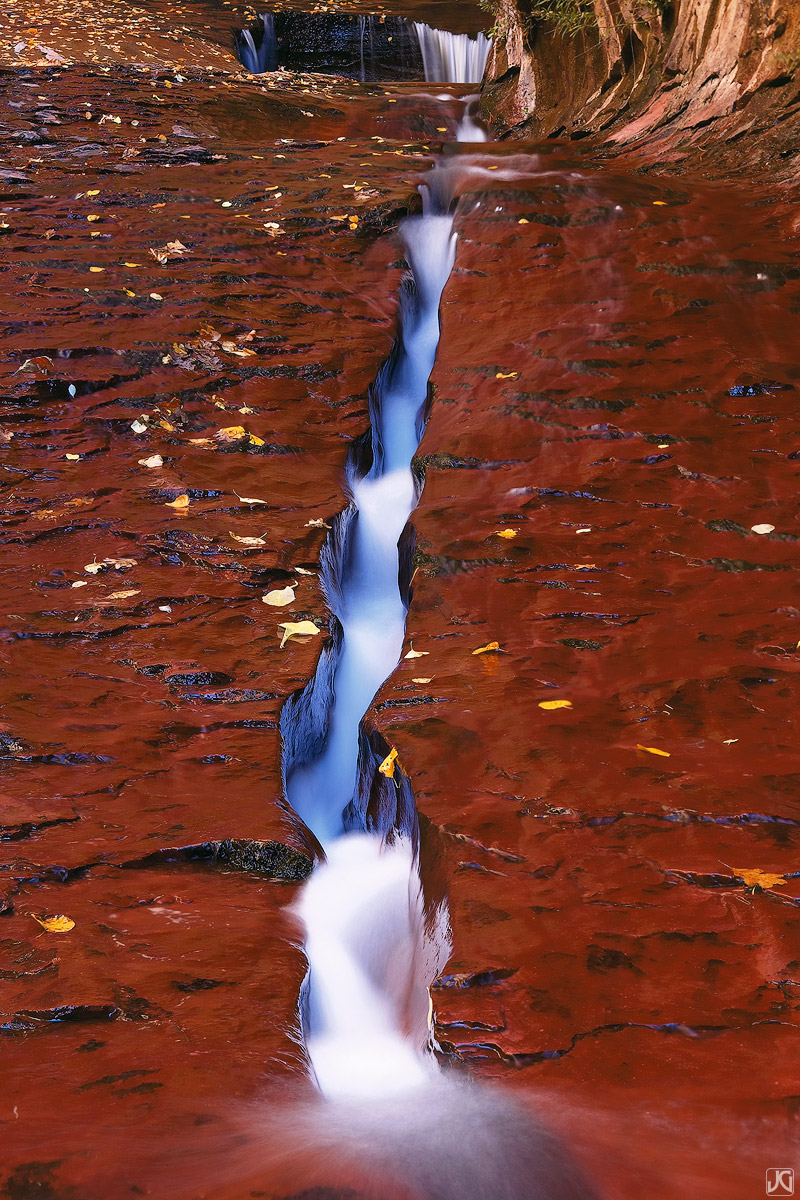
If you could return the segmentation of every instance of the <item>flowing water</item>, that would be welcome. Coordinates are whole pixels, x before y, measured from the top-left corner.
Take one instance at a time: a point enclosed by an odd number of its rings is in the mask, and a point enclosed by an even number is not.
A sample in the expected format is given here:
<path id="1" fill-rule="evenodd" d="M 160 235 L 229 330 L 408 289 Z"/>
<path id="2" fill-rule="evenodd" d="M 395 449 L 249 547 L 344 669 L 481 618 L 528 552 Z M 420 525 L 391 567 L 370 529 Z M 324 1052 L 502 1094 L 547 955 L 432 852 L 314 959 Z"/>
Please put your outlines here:
<path id="1" fill-rule="evenodd" d="M 300 70 L 326 71 L 366 81 L 423 79 L 428 82 L 481 83 L 491 41 L 481 30 L 474 34 L 434 28 L 425 22 L 413 21 L 401 16 L 369 15 L 311 15 L 288 11 L 276 14 L 264 13 L 251 27 L 236 32 L 236 51 L 240 62 L 252 73 L 271 72 L 282 66 Z"/>
<path id="2" fill-rule="evenodd" d="M 601 164 L 583 147 L 483 143 L 466 87 L 344 82 L 318 76 L 234 81 L 191 65 L 154 74 L 130 67 L 34 70 L 3 81 L 3 414 L 0 418 L 4 580 L 0 965 L 4 1065 L 2 1183 L 9 1200 L 275 1196 L 570 1195 L 579 1164 L 607 1200 L 744 1200 L 762 1193 L 765 1168 L 792 1161 L 797 1033 L 796 577 L 798 424 L 796 208 L 769 187 L 658 178 Z M 265 839 L 293 847 L 275 875 L 266 870 Z M 283 640 L 285 622 L 310 621 L 324 633 Z M 74 928 L 52 933 L 32 917 L 69 916 Z M 323 843 L 328 860 L 297 888 Z M 261 598 L 288 589 L 295 598 L 279 608 Z M 408 15 L 442 25 L 434 4 Z"/>

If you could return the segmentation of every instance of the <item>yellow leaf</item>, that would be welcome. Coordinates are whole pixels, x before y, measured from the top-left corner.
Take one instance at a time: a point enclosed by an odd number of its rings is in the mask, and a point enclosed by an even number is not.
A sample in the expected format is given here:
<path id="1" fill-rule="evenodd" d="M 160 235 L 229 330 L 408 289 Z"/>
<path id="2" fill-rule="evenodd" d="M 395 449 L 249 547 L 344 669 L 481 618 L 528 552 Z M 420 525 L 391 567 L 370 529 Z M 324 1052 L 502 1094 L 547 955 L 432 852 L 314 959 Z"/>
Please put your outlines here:
<path id="1" fill-rule="evenodd" d="M 247 433 L 243 426 L 232 426 L 221 428 L 216 436 L 224 440 L 234 441 L 247 437 Z"/>
<path id="2" fill-rule="evenodd" d="M 242 536 L 237 535 L 231 531 L 229 531 L 229 536 L 235 541 L 241 544 L 249 546 L 264 546 L 266 543 L 263 537 Z"/>
<path id="3" fill-rule="evenodd" d="M 659 756 L 668 757 L 672 756 L 669 752 L 656 748 L 646 746 L 641 744 L 637 744 L 636 749 Z"/>
<path id="4" fill-rule="evenodd" d="M 125 293 L 125 294 L 132 298 L 136 296 L 136 293 L 127 288 L 122 288 Z"/>
<path id="5" fill-rule="evenodd" d="M 393 778 L 395 771 L 395 761 L 398 755 L 398 752 L 394 747 L 379 766 L 379 772 L 388 778 Z"/>
<path id="6" fill-rule="evenodd" d="M 253 434 L 249 434 L 248 436 L 250 444 L 255 445 L 265 445 L 265 440 Z"/>
<path id="7" fill-rule="evenodd" d="M 510 528 L 506 528 L 502 530 L 495 531 L 497 536 L 499 536 L 505 539 L 513 539 L 518 535 L 518 531 Z"/>
<path id="8" fill-rule="evenodd" d="M 544 710 L 555 710 L 572 708 L 572 701 L 565 699 L 556 699 L 552 700 L 538 702 L 538 707 Z"/>
<path id="9" fill-rule="evenodd" d="M 88 270 L 92 273 L 100 273 L 104 272 L 105 268 L 100 267 L 96 266 L 90 266 Z"/>
<path id="10" fill-rule="evenodd" d="M 428 684 L 432 682 L 432 677 L 416 677 L 411 679 L 414 684 L 424 685 Z"/>
<path id="11" fill-rule="evenodd" d="M 287 641 L 295 637 L 301 637 L 317 635 L 320 631 L 318 627 L 310 620 L 305 620 L 298 622 L 287 622 L 279 624 L 279 628 L 284 630 L 280 646 L 282 649 Z"/>
<path id="12" fill-rule="evenodd" d="M 86 195 L 89 196 L 95 196 L 100 194 L 100 189 L 90 189 L 92 190 L 87 190 Z"/>
<path id="13" fill-rule="evenodd" d="M 483 654 L 488 652 L 497 651 L 500 649 L 500 645 L 498 641 L 493 641 L 471 652 L 473 656 Z"/>
<path id="14" fill-rule="evenodd" d="M 54 933 L 64 933 L 72 930 L 75 926 L 75 922 L 68 916 L 61 914 L 50 915 L 30 913 L 29 915 L 39 923 L 46 931 Z"/>
<path id="15" fill-rule="evenodd" d="M 430 652 L 423 652 L 415 651 L 412 647 L 404 656 L 405 659 L 414 659 L 425 656 L 430 654 Z"/>
<path id="16" fill-rule="evenodd" d="M 174 500 L 170 502 L 166 502 L 167 506 L 173 507 L 177 509 L 184 509 L 188 507 L 190 503 L 190 497 L 186 494 L 181 494 Z"/>
<path id="17" fill-rule="evenodd" d="M 159 454 L 155 454 L 144 459 L 138 460 L 138 464 L 151 469 L 161 467 L 163 464 L 163 457 Z"/>
<path id="18" fill-rule="evenodd" d="M 508 373 L 497 372 L 495 378 L 500 380 L 504 379 L 508 379 L 517 378 L 519 373 L 517 371 Z"/>
<path id="19" fill-rule="evenodd" d="M 574 569 L 579 570 L 593 570 L 598 569 L 596 563 L 574 563 Z"/>
<path id="20" fill-rule="evenodd" d="M 69 461 L 80 461 L 82 457 L 80 454 L 65 453 L 65 458 Z"/>
<path id="21" fill-rule="evenodd" d="M 94 222 L 100 219 L 98 215 L 96 214 L 92 214 L 87 216 L 87 221 L 90 222 Z"/>
<path id="22" fill-rule="evenodd" d="M 758 869 L 743 869 L 734 867 L 732 869 L 737 877 L 741 878 L 747 887 L 758 887 L 765 891 L 774 887 L 786 885 L 787 881 L 783 875 L 765 872 Z"/>
<path id="23" fill-rule="evenodd" d="M 110 594 L 107 598 L 109 600 L 122 600 L 140 594 L 141 589 L 129 589 Z"/>
<path id="24" fill-rule="evenodd" d="M 289 605 L 295 601 L 295 592 L 293 586 L 288 586 L 284 588 L 272 590 L 262 597 L 262 602 L 268 605 L 278 607 Z"/>
<path id="25" fill-rule="evenodd" d="M 662 200 L 655 200 L 654 202 L 653 200 L 653 205 L 660 206 L 666 206 L 667 204 L 668 203 Z"/>

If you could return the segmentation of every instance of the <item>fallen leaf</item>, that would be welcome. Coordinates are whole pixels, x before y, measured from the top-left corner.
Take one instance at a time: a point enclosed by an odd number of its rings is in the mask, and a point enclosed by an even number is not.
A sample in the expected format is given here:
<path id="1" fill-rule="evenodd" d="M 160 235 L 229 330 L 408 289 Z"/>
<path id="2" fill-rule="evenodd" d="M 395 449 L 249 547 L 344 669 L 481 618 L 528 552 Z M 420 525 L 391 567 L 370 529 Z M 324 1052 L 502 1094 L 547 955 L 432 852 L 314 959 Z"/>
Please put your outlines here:
<path id="1" fill-rule="evenodd" d="M 184 509 L 188 507 L 190 503 L 190 497 L 185 493 L 180 495 L 174 500 L 170 502 L 165 502 L 167 506 L 173 507 L 177 509 Z"/>
<path id="2" fill-rule="evenodd" d="M 279 624 L 279 628 L 284 630 L 280 646 L 282 649 L 287 641 L 295 637 L 303 637 L 317 635 L 320 631 L 318 627 L 310 620 L 305 620 L 298 622 L 287 622 Z"/>
<path id="3" fill-rule="evenodd" d="M 657 748 L 646 746 L 641 744 L 637 744 L 636 749 L 659 756 L 670 757 L 671 753 Z"/>
<path id="4" fill-rule="evenodd" d="M 266 505 L 266 501 L 262 499 L 242 496 L 235 492 L 234 493 L 240 501 L 242 503 L 250 505 Z"/>
<path id="5" fill-rule="evenodd" d="M 299 566 L 294 568 L 295 573 L 305 576 L 315 576 L 316 572 L 312 570 L 308 570 Z"/>
<path id="6" fill-rule="evenodd" d="M 66 460 L 71 461 L 80 461 L 82 457 L 80 454 L 65 453 Z"/>
<path id="7" fill-rule="evenodd" d="M 130 427 L 135 433 L 140 434 L 147 432 L 148 426 L 143 422 L 137 419 L 132 422 Z"/>
<path id="8" fill-rule="evenodd" d="M 159 454 L 155 454 L 146 458 L 138 460 L 138 464 L 148 468 L 157 468 L 163 466 L 163 457 Z"/>
<path id="9" fill-rule="evenodd" d="M 156 292 L 151 292 L 149 295 L 152 300 L 158 301 L 163 301 L 163 296 Z"/>
<path id="10" fill-rule="evenodd" d="M 241 536 L 229 531 L 229 535 L 234 541 L 247 546 L 264 546 L 266 543 L 263 537 Z"/>
<path id="11" fill-rule="evenodd" d="M 295 601 L 295 592 L 293 586 L 288 586 L 282 589 L 275 589 L 262 596 L 262 602 L 268 605 L 278 607 L 289 605 Z"/>
<path id="12" fill-rule="evenodd" d="M 500 645 L 498 641 L 493 641 L 471 652 L 473 656 L 500 650 Z"/>
<path id="13" fill-rule="evenodd" d="M 596 563 L 574 563 L 574 569 L 579 570 L 594 570 L 598 569 Z"/>
<path id="14" fill-rule="evenodd" d="M 784 885 L 788 882 L 784 875 L 765 872 L 759 869 L 744 869 L 732 867 L 732 869 L 737 877 L 742 879 L 747 887 L 757 887 L 763 890 L 769 890 L 774 887 Z"/>
<path id="15" fill-rule="evenodd" d="M 324 520 L 320 519 L 312 519 L 305 523 L 304 528 L 306 527 L 323 528 L 330 529 L 330 527 Z"/>
<path id="16" fill-rule="evenodd" d="M 508 373 L 496 372 L 495 378 L 500 380 L 507 379 L 517 378 L 519 373 L 515 371 Z"/>
<path id="17" fill-rule="evenodd" d="M 110 594 L 106 599 L 111 600 L 122 600 L 140 594 L 141 589 L 129 589 Z"/>
<path id="18" fill-rule="evenodd" d="M 231 355 L 242 357 L 255 356 L 256 352 L 248 348 L 229 340 L 225 340 L 220 343 L 222 350 Z"/>
<path id="19" fill-rule="evenodd" d="M 46 915 L 42 914 L 30 913 L 29 915 L 41 925 L 46 931 L 54 933 L 64 933 L 72 930 L 75 926 L 75 922 L 69 917 L 62 914 Z"/>
<path id="20" fill-rule="evenodd" d="M 71 586 L 73 589 L 88 586 L 88 581 L 82 580 L 77 580 L 72 582 Z"/>
<path id="21" fill-rule="evenodd" d="M 496 535 L 501 537 L 505 539 L 513 539 L 518 535 L 518 531 L 510 528 L 506 528 L 506 529 L 495 531 Z"/>
<path id="22" fill-rule="evenodd" d="M 378 769 L 381 774 L 388 778 L 393 778 L 395 771 L 395 762 L 398 756 L 398 750 L 393 748 L 380 765 Z"/>
<path id="23" fill-rule="evenodd" d="M 220 429 L 215 436 L 219 439 L 226 441 L 237 441 L 247 437 L 247 432 L 243 426 L 231 426 Z"/>
<path id="24" fill-rule="evenodd" d="M 414 650 L 412 647 L 404 656 L 405 659 L 414 659 L 425 656 L 430 654 L 430 652 L 421 652 Z"/>
<path id="25" fill-rule="evenodd" d="M 572 701 L 565 699 L 553 699 L 555 700 L 542 701 L 538 703 L 538 707 L 544 710 L 555 710 L 572 708 Z"/>
<path id="26" fill-rule="evenodd" d="M 765 535 L 771 533 L 775 530 L 775 526 L 768 523 L 760 523 L 762 524 L 757 524 L 751 527 L 751 531 L 760 535 Z"/>
<path id="27" fill-rule="evenodd" d="M 128 569 L 137 565 L 137 560 L 133 558 L 119 558 L 107 557 L 100 561 L 95 560 L 84 568 L 87 573 L 96 574 L 112 566 L 116 570 L 123 570 Z"/>
<path id="28" fill-rule="evenodd" d="M 421 685 L 425 685 L 432 682 L 432 677 L 415 677 L 411 679 L 413 683 Z"/>

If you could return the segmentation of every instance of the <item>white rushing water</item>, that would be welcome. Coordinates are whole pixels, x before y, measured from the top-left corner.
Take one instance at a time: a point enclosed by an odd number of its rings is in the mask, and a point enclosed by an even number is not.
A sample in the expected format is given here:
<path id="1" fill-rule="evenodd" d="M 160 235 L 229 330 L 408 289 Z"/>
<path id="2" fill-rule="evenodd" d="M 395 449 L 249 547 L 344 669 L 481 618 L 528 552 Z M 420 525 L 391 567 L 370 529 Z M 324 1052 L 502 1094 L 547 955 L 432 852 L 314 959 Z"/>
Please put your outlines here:
<path id="1" fill-rule="evenodd" d="M 479 83 L 482 79 L 492 41 L 482 32 L 473 38 L 466 34 L 457 34 L 434 28 L 424 23 L 414 22 L 422 53 L 426 82 Z"/>
<path id="2" fill-rule="evenodd" d="M 449 914 L 443 890 L 437 889 L 435 857 L 420 850 L 421 833 L 418 824 L 373 832 L 366 812 L 358 832 L 345 820 L 355 801 L 363 752 L 363 717 L 403 653 L 406 613 L 401 577 L 403 539 L 422 486 L 412 466 L 426 423 L 430 378 L 439 342 L 441 294 L 455 263 L 456 243 L 452 214 L 459 177 L 485 168 L 460 163 L 459 156 L 433 168 L 420 187 L 424 211 L 400 227 L 412 280 L 401 288 L 399 329 L 395 344 L 370 393 L 371 430 L 354 443 L 348 465 L 349 506 L 334 522 L 323 552 L 323 575 L 336 633 L 307 688 L 285 706 L 289 726 L 283 724 L 285 797 L 321 842 L 325 855 L 299 893 L 292 911 L 301 924 L 308 968 L 300 996 L 301 1031 L 310 1074 L 320 1097 L 272 1118 L 270 1159 L 275 1167 L 301 1153 L 321 1185 L 335 1162 L 355 1171 L 369 1197 L 414 1197 L 418 1200 L 591 1200 L 589 1191 L 553 1139 L 512 1102 L 494 1091 L 453 1079 L 439 1072 L 435 1049 L 431 987 L 451 955 Z M 460 141 L 484 140 L 474 117 L 474 97 L 466 98 L 459 128 Z M 382 779 L 376 763 L 368 762 L 371 786 L 399 786 L 399 779 Z M 295 736 L 294 722 L 306 725 L 305 739 Z"/>

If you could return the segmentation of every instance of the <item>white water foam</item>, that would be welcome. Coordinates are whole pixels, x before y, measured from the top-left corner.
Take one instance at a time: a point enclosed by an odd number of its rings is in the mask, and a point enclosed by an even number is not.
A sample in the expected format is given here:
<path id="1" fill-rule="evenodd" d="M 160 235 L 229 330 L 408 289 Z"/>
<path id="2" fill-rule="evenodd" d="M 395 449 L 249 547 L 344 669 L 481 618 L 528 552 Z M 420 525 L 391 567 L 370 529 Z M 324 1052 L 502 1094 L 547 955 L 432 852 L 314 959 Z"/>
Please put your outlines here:
<path id="1" fill-rule="evenodd" d="M 335 1100 L 393 1097 L 429 1084 L 436 1073 L 436 1063 L 430 1051 L 431 1024 L 430 984 L 443 968 L 450 951 L 446 912 L 432 926 L 425 921 L 421 886 L 412 847 L 402 838 L 387 846 L 370 834 L 349 834 L 335 842 L 302 891 L 294 909 L 305 929 L 305 949 L 310 966 L 305 985 L 304 1006 L 305 1046 L 321 1094 Z"/>
<path id="2" fill-rule="evenodd" d="M 414 27 L 419 38 L 426 82 L 479 83 L 482 79 L 491 43 L 490 39 L 481 32 L 474 39 L 466 34 L 457 34 L 434 28 L 422 22 L 414 22 Z"/>

